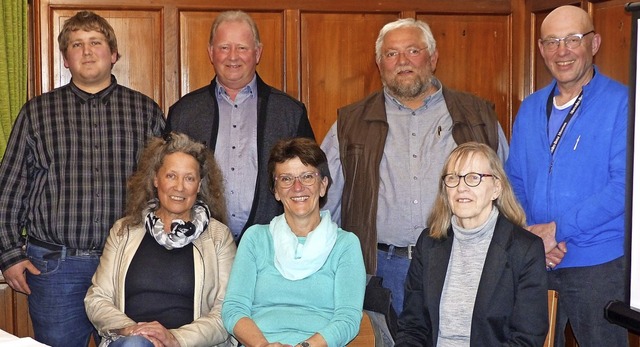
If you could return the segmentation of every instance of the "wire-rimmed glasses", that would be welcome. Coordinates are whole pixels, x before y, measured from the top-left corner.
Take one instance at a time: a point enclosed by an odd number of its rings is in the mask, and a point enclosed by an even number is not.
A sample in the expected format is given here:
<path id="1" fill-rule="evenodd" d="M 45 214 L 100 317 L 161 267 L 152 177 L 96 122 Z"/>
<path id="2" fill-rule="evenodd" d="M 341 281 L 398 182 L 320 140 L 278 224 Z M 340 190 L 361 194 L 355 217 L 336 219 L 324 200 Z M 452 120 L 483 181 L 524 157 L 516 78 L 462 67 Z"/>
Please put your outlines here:
<path id="1" fill-rule="evenodd" d="M 583 34 L 576 34 L 568 35 L 562 38 L 552 38 L 540 39 L 540 42 L 544 50 L 551 52 L 555 51 L 560 47 L 560 42 L 564 42 L 565 47 L 570 49 L 574 49 L 580 46 L 582 39 L 586 36 L 596 32 L 592 30 L 588 32 Z"/>
<path id="2" fill-rule="evenodd" d="M 295 176 L 288 174 L 282 174 L 274 177 L 275 184 L 279 187 L 284 189 L 292 187 L 297 179 L 302 185 L 306 186 L 310 186 L 316 183 L 317 177 L 319 176 L 319 172 L 304 172 L 297 176 Z"/>
<path id="3" fill-rule="evenodd" d="M 383 58 L 387 60 L 393 60 L 398 59 L 401 54 L 405 54 L 405 57 L 412 58 L 419 56 L 421 52 L 427 49 L 427 47 L 422 48 L 418 48 L 412 47 L 404 50 L 405 51 L 391 50 L 387 51 L 383 54 Z"/>

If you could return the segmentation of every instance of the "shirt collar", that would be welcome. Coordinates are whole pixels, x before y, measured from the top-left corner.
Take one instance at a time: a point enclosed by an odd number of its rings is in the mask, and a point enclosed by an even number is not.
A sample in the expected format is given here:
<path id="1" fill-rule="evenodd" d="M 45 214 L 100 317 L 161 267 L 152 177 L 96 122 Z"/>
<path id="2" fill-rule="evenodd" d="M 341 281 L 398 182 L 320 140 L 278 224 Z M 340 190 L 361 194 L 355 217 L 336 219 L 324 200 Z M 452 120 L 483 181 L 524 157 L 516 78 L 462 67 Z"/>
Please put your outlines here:
<path id="1" fill-rule="evenodd" d="M 239 91 L 238 95 L 246 95 L 250 98 L 255 98 L 257 94 L 257 77 L 255 73 L 252 80 L 244 87 Z M 218 82 L 218 78 L 216 76 L 216 93 L 219 97 L 228 95 L 226 91 L 222 85 Z"/>
<path id="2" fill-rule="evenodd" d="M 94 94 L 86 92 L 74 84 L 72 79 L 69 85 L 71 90 L 77 97 L 81 99 L 83 103 L 87 102 L 89 99 L 93 99 L 97 98 L 105 105 L 108 101 L 110 96 L 115 89 L 117 85 L 117 81 L 115 76 L 111 74 L 111 82 L 109 86 L 102 90 Z"/>

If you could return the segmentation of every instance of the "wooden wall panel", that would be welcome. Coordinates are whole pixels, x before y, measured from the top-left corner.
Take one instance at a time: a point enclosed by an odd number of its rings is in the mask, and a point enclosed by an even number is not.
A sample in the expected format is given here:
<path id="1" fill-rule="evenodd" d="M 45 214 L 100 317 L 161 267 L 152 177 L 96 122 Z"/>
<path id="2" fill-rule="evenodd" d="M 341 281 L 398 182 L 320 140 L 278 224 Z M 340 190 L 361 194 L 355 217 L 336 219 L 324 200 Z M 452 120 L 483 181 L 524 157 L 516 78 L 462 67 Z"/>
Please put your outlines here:
<path id="1" fill-rule="evenodd" d="M 631 31 L 631 15 L 624 10 L 625 1 L 616 0 L 594 3 L 575 1 L 565 1 L 563 4 L 580 6 L 591 14 L 596 32 L 602 36 L 602 43 L 599 51 L 594 58 L 594 62 L 604 74 L 624 84 L 628 84 Z M 562 4 L 555 0 L 546 4 L 535 2 L 531 13 L 532 21 L 532 40 L 535 45 L 531 52 L 533 58 L 532 71 L 534 77 L 534 90 L 539 89 L 550 83 L 552 79 L 537 48 L 537 42 L 540 37 L 540 27 L 547 14 Z"/>
<path id="2" fill-rule="evenodd" d="M 12 290 L 8 284 L 4 283 L 4 279 L 0 279 L 1 283 L 0 284 L 0 329 L 1 329 L 10 333 L 13 334 L 15 333 L 14 328 L 13 309 L 12 296 Z"/>
<path id="3" fill-rule="evenodd" d="M 572 5 L 580 7 L 581 1 L 551 0 L 536 1 L 526 0 L 532 4 L 531 17 L 532 18 L 531 39 L 532 44 L 531 49 L 532 64 L 533 86 L 532 92 L 545 86 L 552 81 L 552 77 L 545 65 L 538 47 L 538 41 L 540 38 L 540 28 L 543 21 L 550 12 L 557 7 L 564 5 Z"/>
<path id="4" fill-rule="evenodd" d="M 301 17 L 302 26 L 301 30 L 302 84 L 302 100 L 308 108 L 309 117 L 317 139 L 321 141 L 335 120 L 338 108 L 356 101 L 382 87 L 375 59 L 375 44 L 380 28 L 385 24 L 398 18 L 398 13 L 353 14 L 349 13 L 336 14 L 332 13 L 303 13 Z"/>
<path id="5" fill-rule="evenodd" d="M 13 303 L 15 310 L 14 314 L 15 320 L 14 326 L 15 330 L 14 334 L 17 336 L 33 336 L 33 328 L 32 324 L 31 319 L 28 313 L 28 297 L 26 294 L 14 291 Z"/>
<path id="6" fill-rule="evenodd" d="M 470 92 L 495 103 L 497 115 L 504 129 L 508 133 L 510 122 L 511 107 L 510 103 L 511 87 L 511 74 L 512 58 L 510 40 L 510 19 L 508 15 L 454 15 L 426 14 L 417 16 L 429 24 L 436 40 L 439 53 L 439 59 L 435 75 L 447 86 L 458 90 Z"/>
<path id="7" fill-rule="evenodd" d="M 631 14 L 625 11 L 624 7 L 627 1 L 612 1 L 604 3 L 593 4 L 591 12 L 596 31 L 602 36 L 602 44 L 594 60 L 600 69 L 608 76 L 622 83 L 629 84 L 629 72 L 631 37 Z"/>
<path id="8" fill-rule="evenodd" d="M 163 99 L 163 41 L 156 38 L 163 37 L 161 26 L 161 14 L 159 10 L 147 10 L 94 10 L 100 15 L 108 19 L 115 31 L 118 42 L 118 50 L 122 57 L 114 66 L 112 72 L 116 77 L 119 83 L 139 91 L 152 98 L 161 104 Z M 62 56 L 59 51 L 57 36 L 60 31 L 65 20 L 74 15 L 79 10 L 75 8 L 57 8 L 52 11 L 51 18 L 51 42 L 49 54 L 52 59 L 51 80 L 49 84 L 53 88 L 69 83 L 71 76 L 68 69 L 64 67 Z"/>
<path id="9" fill-rule="evenodd" d="M 180 45 L 179 49 L 180 55 L 180 74 L 181 78 L 180 91 L 180 96 L 209 84 L 215 74 L 213 67 L 210 62 L 207 51 L 211 25 L 213 21 L 220 11 L 186 11 L 180 11 Z M 282 12 L 248 12 L 256 22 L 264 46 L 262 56 L 257 70 L 263 80 L 279 89 L 284 89 L 284 43 L 285 39 L 284 30 L 284 16 Z"/>
<path id="10" fill-rule="evenodd" d="M 532 52 L 534 65 L 533 69 L 535 77 L 534 82 L 534 87 L 533 91 L 537 90 L 547 85 L 552 81 L 552 77 L 545 64 L 538 47 L 538 40 L 541 38 L 540 33 L 540 27 L 545 17 L 550 13 L 552 9 L 546 9 L 533 13 L 532 15 L 534 19 L 534 28 L 532 31 L 533 35 L 532 40 Z"/>
<path id="11" fill-rule="evenodd" d="M 68 81 L 69 74 L 62 64 L 56 38 L 64 20 L 82 8 L 92 10 L 107 18 L 116 31 L 122 58 L 113 69 L 120 83 L 143 92 L 156 100 L 166 111 L 182 95 L 209 83 L 214 73 L 206 52 L 211 22 L 221 10 L 243 9 L 256 19 L 265 48 L 257 71 L 265 81 L 305 102 L 317 138 L 321 141 L 335 119 L 337 108 L 358 100 L 382 86 L 374 57 L 374 45 L 379 29 L 386 23 L 401 17 L 416 17 L 429 22 L 437 39 L 440 56 L 436 74 L 445 84 L 453 88 L 471 92 L 494 102 L 502 125 L 509 138 L 511 125 L 522 99 L 551 80 L 537 49 L 540 24 L 548 12 L 558 6 L 568 4 L 580 6 L 592 14 L 597 30 L 603 37 L 603 46 L 594 60 L 604 73 L 622 82 L 627 82 L 629 62 L 630 17 L 623 9 L 627 0 L 413 0 L 272 0 L 268 1 L 238 0 L 232 2 L 217 0 L 29 0 L 31 24 L 30 96 L 48 91 Z M 26 313 L 25 296 L 13 296 L 13 305 Z M 16 324 L 20 327 L 29 326 L 24 312 Z M 7 293 L 0 286 L 0 298 Z M 639 345 L 637 337 L 631 346 Z"/>

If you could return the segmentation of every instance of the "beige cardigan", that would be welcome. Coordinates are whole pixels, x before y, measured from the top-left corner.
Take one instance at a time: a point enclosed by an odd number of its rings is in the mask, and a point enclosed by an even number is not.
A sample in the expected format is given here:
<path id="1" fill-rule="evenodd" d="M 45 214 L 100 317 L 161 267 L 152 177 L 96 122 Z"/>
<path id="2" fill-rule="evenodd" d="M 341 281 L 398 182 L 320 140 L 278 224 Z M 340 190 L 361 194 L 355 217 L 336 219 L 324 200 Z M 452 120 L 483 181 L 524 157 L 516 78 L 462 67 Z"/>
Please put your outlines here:
<path id="1" fill-rule="evenodd" d="M 221 318 L 221 309 L 229 276 L 236 251 L 236 246 L 227 226 L 212 218 L 207 229 L 194 242 L 195 295 L 194 300 L 194 322 L 170 331 L 183 347 L 208 346 L 234 346 L 236 341 L 224 330 Z M 103 338 L 100 346 L 106 346 L 110 340 L 103 337 L 114 336 L 110 331 L 137 324 L 124 314 L 124 285 L 127 271 L 133 257 L 145 233 L 144 225 L 128 228 L 122 235 L 118 234 L 122 220 L 118 220 L 112 227 L 96 272 L 92 279 L 92 285 L 89 289 L 85 298 L 85 306 L 88 317 Z"/>

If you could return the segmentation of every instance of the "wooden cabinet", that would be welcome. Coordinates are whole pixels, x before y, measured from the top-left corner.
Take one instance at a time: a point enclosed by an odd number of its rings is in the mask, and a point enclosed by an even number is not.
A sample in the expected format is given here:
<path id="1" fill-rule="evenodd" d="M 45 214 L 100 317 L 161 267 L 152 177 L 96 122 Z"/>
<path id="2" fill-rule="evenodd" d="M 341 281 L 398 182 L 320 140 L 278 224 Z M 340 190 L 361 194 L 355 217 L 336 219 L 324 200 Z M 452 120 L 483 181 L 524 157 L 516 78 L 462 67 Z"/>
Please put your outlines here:
<path id="1" fill-rule="evenodd" d="M 29 318 L 27 296 L 12 289 L 5 281 L 0 272 L 0 329 L 19 337 L 33 337 L 34 335 L 30 317 Z M 96 347 L 96 342 L 92 339 L 87 347 Z"/>
<path id="2" fill-rule="evenodd" d="M 21 293 L 14 291 L 5 281 L 0 273 L 0 329 L 4 330 L 14 335 L 21 337 L 33 336 L 33 331 L 28 313 L 28 309 L 27 296 Z"/>
<path id="3" fill-rule="evenodd" d="M 512 72 L 515 66 L 520 71 L 526 71 L 521 44 L 513 45 L 513 30 L 523 25 L 514 23 L 514 10 L 522 11 L 524 2 L 512 0 L 489 0 L 427 1 L 399 0 L 393 1 L 337 0 L 311 1 L 281 0 L 266 2 L 239 0 L 230 5 L 223 1 L 199 0 L 99 0 L 88 3 L 82 0 L 33 0 L 33 70 L 35 94 L 43 93 L 68 82 L 70 77 L 62 62 L 56 39 L 64 20 L 80 9 L 92 10 L 108 19 L 116 32 L 122 59 L 115 64 L 113 72 L 120 83 L 143 92 L 157 101 L 165 111 L 181 96 L 209 83 L 215 73 L 206 52 L 211 22 L 219 12 L 230 9 L 243 9 L 255 19 L 265 47 L 257 71 L 267 83 L 281 89 L 305 103 L 317 139 L 321 141 L 336 118 L 338 108 L 362 98 L 381 87 L 374 51 L 378 31 L 384 24 L 399 18 L 410 17 L 428 20 L 437 36 L 440 60 L 436 74 L 447 86 L 477 94 L 495 103 L 499 119 L 508 137 L 514 114 L 514 94 L 523 80 L 522 74 Z"/>

